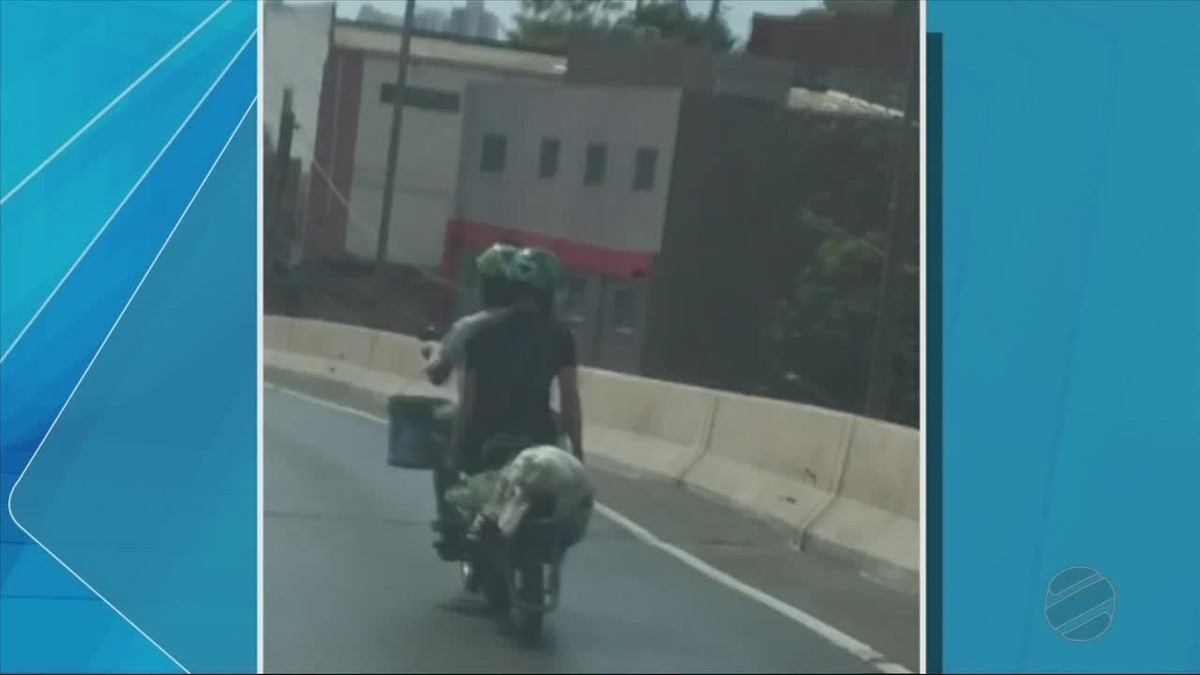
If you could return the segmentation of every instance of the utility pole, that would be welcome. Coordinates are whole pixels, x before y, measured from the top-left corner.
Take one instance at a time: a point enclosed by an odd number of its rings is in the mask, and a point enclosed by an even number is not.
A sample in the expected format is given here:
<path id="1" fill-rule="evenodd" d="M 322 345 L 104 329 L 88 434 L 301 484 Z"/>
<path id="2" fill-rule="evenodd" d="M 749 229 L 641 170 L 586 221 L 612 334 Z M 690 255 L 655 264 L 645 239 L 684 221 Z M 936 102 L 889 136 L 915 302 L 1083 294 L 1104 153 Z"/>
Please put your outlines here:
<path id="1" fill-rule="evenodd" d="M 284 260 L 290 259 L 290 248 L 293 242 L 295 225 L 294 213 L 283 214 L 283 201 L 290 175 L 291 163 L 291 151 L 295 125 L 295 115 L 293 109 L 293 91 L 290 87 L 284 89 L 274 160 L 276 183 L 273 187 L 272 204 L 271 243 L 275 258 L 282 256 Z"/>
<path id="2" fill-rule="evenodd" d="M 412 26 L 413 24 L 416 0 L 407 0 L 402 31 L 398 70 L 392 98 L 393 114 L 388 148 L 386 173 L 376 255 L 376 276 L 381 283 L 384 275 L 394 194 L 398 155 L 407 80 Z"/>
<path id="3" fill-rule="evenodd" d="M 901 232 L 899 225 L 902 205 L 911 205 L 911 200 L 903 198 L 901 194 L 905 186 L 904 175 L 913 156 L 914 147 L 912 130 L 916 122 L 919 100 L 919 53 L 921 37 L 918 18 L 913 16 L 911 23 L 913 37 L 908 70 L 908 88 L 902 125 L 900 129 L 899 149 L 893 169 L 892 191 L 889 207 L 888 227 L 880 301 L 878 306 L 864 413 L 868 416 L 883 419 L 888 414 L 893 377 L 899 307 L 897 303 L 898 278 L 903 262 L 898 248 Z"/>

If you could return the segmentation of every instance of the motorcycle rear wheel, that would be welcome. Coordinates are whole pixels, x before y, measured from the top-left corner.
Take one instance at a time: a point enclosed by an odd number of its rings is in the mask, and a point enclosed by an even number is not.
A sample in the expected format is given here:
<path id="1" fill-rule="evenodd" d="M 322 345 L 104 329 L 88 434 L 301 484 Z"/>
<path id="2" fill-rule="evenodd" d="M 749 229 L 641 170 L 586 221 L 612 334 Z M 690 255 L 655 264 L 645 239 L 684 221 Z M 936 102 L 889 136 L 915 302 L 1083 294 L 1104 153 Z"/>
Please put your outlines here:
<path id="1" fill-rule="evenodd" d="M 486 578 L 480 579 L 480 587 L 488 607 L 492 612 L 499 616 L 507 615 L 510 611 L 512 606 L 510 593 L 507 580 L 489 570 L 486 574 Z"/>
<path id="2" fill-rule="evenodd" d="M 521 601 L 515 612 L 515 627 L 520 638 L 526 641 L 534 641 L 540 638 L 544 621 L 544 612 L 533 608 L 541 607 L 545 601 L 545 582 L 541 562 L 534 559 L 523 562 L 514 572 L 519 576 L 517 587 L 518 596 Z"/>

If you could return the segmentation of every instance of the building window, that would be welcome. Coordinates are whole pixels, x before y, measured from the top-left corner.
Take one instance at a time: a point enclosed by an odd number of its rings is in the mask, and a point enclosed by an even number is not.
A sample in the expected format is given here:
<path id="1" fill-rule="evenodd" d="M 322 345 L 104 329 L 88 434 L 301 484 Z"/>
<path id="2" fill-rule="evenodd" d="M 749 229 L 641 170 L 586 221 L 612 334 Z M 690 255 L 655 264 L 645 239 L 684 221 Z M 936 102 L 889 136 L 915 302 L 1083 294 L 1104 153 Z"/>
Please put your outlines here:
<path id="1" fill-rule="evenodd" d="M 507 140 L 504 135 L 493 133 L 486 133 L 483 137 L 480 168 L 482 172 L 495 173 L 503 172 L 505 165 Z"/>
<path id="2" fill-rule="evenodd" d="M 636 150 L 634 175 L 632 188 L 636 191 L 647 191 L 652 189 L 655 181 L 658 150 L 652 147 L 641 147 Z"/>
<path id="3" fill-rule="evenodd" d="M 632 335 L 636 327 L 635 292 L 634 288 L 616 288 L 613 298 L 612 326 L 614 331 L 623 335 Z"/>
<path id="4" fill-rule="evenodd" d="M 461 95 L 456 92 L 409 86 L 406 90 L 404 106 L 445 113 L 457 113 L 461 106 Z M 383 82 L 380 88 L 380 101 L 385 104 L 392 105 L 395 99 L 395 83 L 389 82 Z"/>
<path id="5" fill-rule="evenodd" d="M 558 171 L 560 147 L 561 145 L 559 139 L 551 138 L 542 138 L 539 159 L 538 177 L 543 179 L 556 177 Z"/>
<path id="6" fill-rule="evenodd" d="M 607 148 L 604 144 L 592 143 L 587 146 L 584 177 L 584 184 L 589 185 L 602 183 L 605 179 L 607 164 Z"/>

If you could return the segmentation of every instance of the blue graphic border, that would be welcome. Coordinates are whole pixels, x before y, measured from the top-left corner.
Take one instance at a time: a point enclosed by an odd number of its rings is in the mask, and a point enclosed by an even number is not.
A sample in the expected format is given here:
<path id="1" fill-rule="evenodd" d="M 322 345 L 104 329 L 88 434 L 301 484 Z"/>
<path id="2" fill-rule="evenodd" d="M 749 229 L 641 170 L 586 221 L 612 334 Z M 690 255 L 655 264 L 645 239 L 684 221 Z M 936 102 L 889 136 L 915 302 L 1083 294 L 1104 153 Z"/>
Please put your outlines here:
<path id="1" fill-rule="evenodd" d="M 942 267 L 930 270 L 929 349 L 941 348 L 940 391 L 930 370 L 927 664 L 931 672 L 1200 672 L 1200 536 L 1196 536 L 1200 497 L 1194 485 L 1200 462 L 1200 124 L 1200 4 L 1187 2 L 929 1 L 931 95 L 941 88 L 941 101 L 930 100 L 930 164 L 929 255 L 941 253 Z M 933 204 L 935 189 L 942 190 L 940 215 Z M 944 87 L 933 86 L 939 64 Z"/>
<path id="2" fill-rule="evenodd" d="M 942 34 L 929 32 L 926 36 L 926 179 L 926 248 L 924 258 L 927 294 L 926 305 L 926 430 L 925 529 L 926 549 L 925 576 L 926 672 L 942 673 L 943 559 L 943 418 L 943 254 L 943 171 L 942 167 L 943 147 Z"/>
<path id="3" fill-rule="evenodd" d="M 0 2 L 0 219 L 0 483 L 5 507 L 0 519 L 0 670 L 6 672 L 256 672 L 258 661 L 258 408 L 259 404 L 258 81 L 257 5 L 253 0 L 152 2 Z"/>

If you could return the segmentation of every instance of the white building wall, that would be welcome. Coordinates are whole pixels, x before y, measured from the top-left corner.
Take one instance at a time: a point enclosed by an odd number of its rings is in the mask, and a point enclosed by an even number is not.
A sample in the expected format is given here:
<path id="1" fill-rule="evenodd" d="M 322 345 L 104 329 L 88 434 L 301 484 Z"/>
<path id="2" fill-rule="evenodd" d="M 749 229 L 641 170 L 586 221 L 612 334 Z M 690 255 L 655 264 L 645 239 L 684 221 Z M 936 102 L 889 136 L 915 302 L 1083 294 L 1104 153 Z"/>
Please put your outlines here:
<path id="1" fill-rule="evenodd" d="M 293 88 L 293 108 L 300 128 L 293 143 L 293 156 L 301 160 L 303 170 L 307 170 L 313 154 L 325 60 L 327 55 L 333 3 L 303 3 L 303 4 L 264 5 L 263 52 L 263 104 L 264 124 L 273 139 L 278 139 L 278 125 L 282 110 L 283 90 L 287 87 Z"/>
<path id="2" fill-rule="evenodd" d="M 538 233 L 625 251 L 658 252 L 662 238 L 682 93 L 677 89 L 598 87 L 543 88 L 476 84 L 468 92 L 457 215 L 467 220 Z M 502 173 L 485 173 L 480 170 L 483 134 L 498 133 L 507 136 L 506 167 Z M 638 146 L 657 147 L 658 157 L 653 189 L 635 192 L 632 187 Z M 602 184 L 585 186 L 583 179 L 587 145 L 592 142 L 608 145 L 607 176 Z M 542 137 L 560 138 L 559 173 L 553 180 L 537 177 Z"/>
<path id="3" fill-rule="evenodd" d="M 543 86 L 554 81 L 536 76 L 501 73 L 414 58 L 409 67 L 408 86 L 459 94 L 459 112 L 440 112 L 406 105 L 404 111 L 387 257 L 389 261 L 426 267 L 437 267 L 442 259 L 446 222 L 453 212 L 462 130 L 462 114 L 468 82 L 479 81 L 539 84 Z M 347 236 L 346 252 L 364 259 L 374 259 L 384 191 L 388 142 L 392 119 L 392 106 L 380 100 L 383 83 L 395 83 L 397 64 L 395 59 L 369 55 L 365 60 L 354 174 L 351 193 L 351 215 Z"/>

